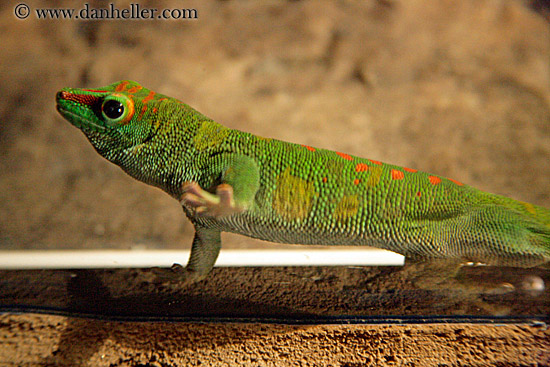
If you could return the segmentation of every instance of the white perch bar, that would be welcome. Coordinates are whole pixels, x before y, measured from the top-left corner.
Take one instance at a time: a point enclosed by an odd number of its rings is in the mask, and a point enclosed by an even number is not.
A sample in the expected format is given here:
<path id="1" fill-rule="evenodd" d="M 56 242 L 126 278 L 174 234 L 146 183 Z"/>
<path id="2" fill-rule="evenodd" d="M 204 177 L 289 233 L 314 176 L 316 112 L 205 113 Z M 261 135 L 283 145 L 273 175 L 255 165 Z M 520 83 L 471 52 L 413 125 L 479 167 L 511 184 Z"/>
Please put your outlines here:
<path id="1" fill-rule="evenodd" d="M 186 264 L 189 257 L 189 251 L 181 250 L 49 250 L 22 250 L 20 251 L 0 251 L 0 269 L 6 270 L 25 269 L 75 269 L 98 268 L 133 268 L 168 267 L 175 263 Z M 374 249 L 329 249 L 325 250 L 319 249 L 304 250 L 300 249 L 292 250 L 241 250 L 222 250 L 215 266 L 234 267 L 289 266 L 402 266 L 404 262 L 404 256 L 389 251 Z"/>

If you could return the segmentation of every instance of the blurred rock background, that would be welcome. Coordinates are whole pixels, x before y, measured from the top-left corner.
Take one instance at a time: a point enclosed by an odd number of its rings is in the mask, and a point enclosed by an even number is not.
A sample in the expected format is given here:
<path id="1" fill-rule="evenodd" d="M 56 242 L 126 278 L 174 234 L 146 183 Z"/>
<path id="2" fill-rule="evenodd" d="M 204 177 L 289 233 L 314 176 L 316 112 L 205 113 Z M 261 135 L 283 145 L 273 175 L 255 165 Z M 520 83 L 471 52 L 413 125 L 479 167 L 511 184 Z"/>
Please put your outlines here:
<path id="1" fill-rule="evenodd" d="M 23 21 L 14 16 L 15 1 L 0 3 L 0 28 L 3 36 L 0 48 L 0 247 L 4 249 L 29 248 L 125 248 L 139 246 L 154 248 L 189 247 L 193 231 L 177 202 L 159 190 L 137 182 L 98 155 L 82 134 L 56 114 L 54 96 L 61 87 L 98 87 L 123 79 L 133 79 L 156 91 L 184 101 L 222 124 L 261 135 L 345 152 L 452 177 L 479 188 L 550 208 L 550 20 L 548 2 L 511 0 L 245 1 L 138 1 L 142 8 L 195 8 L 198 19 L 162 20 L 38 20 L 33 14 Z M 83 2 L 26 1 L 32 11 L 37 8 L 82 8 Z M 223 247 L 258 245 L 253 241 L 231 235 Z M 118 9 L 128 8 L 135 0 L 114 2 Z M 107 6 L 105 1 L 89 1 L 91 9 Z"/>

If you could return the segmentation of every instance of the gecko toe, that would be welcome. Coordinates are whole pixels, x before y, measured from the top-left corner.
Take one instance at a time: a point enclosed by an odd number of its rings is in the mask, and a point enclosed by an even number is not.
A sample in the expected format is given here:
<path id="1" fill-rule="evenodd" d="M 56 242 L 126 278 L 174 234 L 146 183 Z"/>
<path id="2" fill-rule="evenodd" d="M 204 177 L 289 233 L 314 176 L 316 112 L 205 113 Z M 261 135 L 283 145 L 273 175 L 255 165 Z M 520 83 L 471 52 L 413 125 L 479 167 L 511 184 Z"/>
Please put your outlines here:
<path id="1" fill-rule="evenodd" d="M 233 190 L 231 186 L 226 184 L 222 184 L 217 187 L 216 194 L 219 196 L 220 200 L 220 205 L 226 207 L 230 207 L 232 206 L 233 196 Z"/>
<path id="2" fill-rule="evenodd" d="M 188 192 L 184 194 L 183 193 L 180 203 L 187 206 L 196 207 L 203 206 L 205 203 L 203 199 L 196 195 Z"/>

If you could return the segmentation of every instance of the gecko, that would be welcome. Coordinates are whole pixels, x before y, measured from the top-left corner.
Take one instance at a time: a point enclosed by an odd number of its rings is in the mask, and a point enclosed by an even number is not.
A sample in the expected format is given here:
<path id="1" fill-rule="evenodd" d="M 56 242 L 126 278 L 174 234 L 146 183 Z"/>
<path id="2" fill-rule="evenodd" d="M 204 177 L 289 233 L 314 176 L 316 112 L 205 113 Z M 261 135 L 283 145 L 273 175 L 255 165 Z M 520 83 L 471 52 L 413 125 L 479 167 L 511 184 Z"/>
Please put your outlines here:
<path id="1" fill-rule="evenodd" d="M 195 230 L 190 256 L 186 268 L 176 263 L 173 268 L 182 282 L 194 283 L 205 278 L 214 265 L 221 247 L 221 232 L 230 232 L 275 243 L 368 246 L 390 250 L 413 260 L 447 259 L 501 266 L 532 267 L 550 263 L 550 209 L 479 190 L 454 179 L 334 151 L 262 137 L 220 125 L 181 101 L 150 90 L 133 81 L 124 80 L 98 89 L 64 88 L 56 94 L 57 111 L 74 126 L 80 129 L 98 153 L 137 180 L 159 188 L 178 200 Z"/>

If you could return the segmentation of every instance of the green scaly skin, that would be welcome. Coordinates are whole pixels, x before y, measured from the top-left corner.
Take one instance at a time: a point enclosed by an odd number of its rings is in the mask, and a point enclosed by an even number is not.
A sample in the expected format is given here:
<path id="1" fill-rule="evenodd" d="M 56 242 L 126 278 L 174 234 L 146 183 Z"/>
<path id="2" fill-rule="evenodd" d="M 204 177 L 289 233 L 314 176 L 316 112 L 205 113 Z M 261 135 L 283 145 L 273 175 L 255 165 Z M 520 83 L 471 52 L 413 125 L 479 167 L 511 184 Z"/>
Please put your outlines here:
<path id="1" fill-rule="evenodd" d="M 64 118 L 83 132 L 97 151 L 137 180 L 159 187 L 181 202 L 184 210 L 196 229 L 191 256 L 184 275 L 191 282 L 204 278 L 214 264 L 221 246 L 220 233 L 226 231 L 273 242 L 330 245 L 367 245 L 391 250 L 412 258 L 423 259 L 441 258 L 500 265 L 528 267 L 540 265 L 550 261 L 550 210 L 541 207 L 485 192 L 444 177 L 331 151 L 264 138 L 222 126 L 178 100 L 153 92 L 132 81 L 122 81 L 96 90 L 65 88 L 57 94 L 57 109 Z"/>

